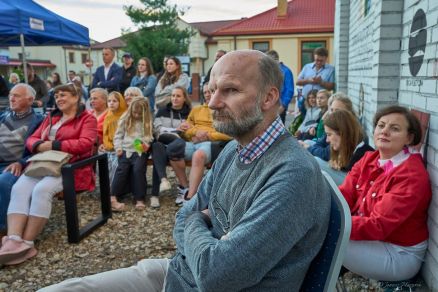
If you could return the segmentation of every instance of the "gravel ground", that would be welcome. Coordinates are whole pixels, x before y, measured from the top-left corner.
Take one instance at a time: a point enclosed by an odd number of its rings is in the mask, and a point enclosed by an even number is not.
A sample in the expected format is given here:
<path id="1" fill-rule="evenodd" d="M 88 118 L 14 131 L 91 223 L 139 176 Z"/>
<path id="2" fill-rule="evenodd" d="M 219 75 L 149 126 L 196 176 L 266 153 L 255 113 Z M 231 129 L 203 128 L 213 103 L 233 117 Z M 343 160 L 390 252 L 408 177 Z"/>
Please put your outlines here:
<path id="1" fill-rule="evenodd" d="M 173 190 L 160 197 L 161 208 L 157 209 L 146 208 L 143 212 L 135 210 L 130 199 L 124 200 L 127 205 L 127 212 L 113 213 L 113 218 L 78 244 L 68 244 L 64 211 L 64 201 L 54 199 L 52 215 L 47 226 L 37 240 L 36 244 L 39 254 L 34 258 L 20 265 L 0 268 L 0 291 L 34 291 L 39 288 L 53 284 L 68 278 L 82 276 L 133 265 L 139 260 L 145 258 L 156 258 L 171 257 L 174 252 L 175 247 L 172 237 L 172 230 L 174 223 L 174 216 L 178 209 L 174 202 L 174 197 L 169 194 L 177 192 Z M 343 291 L 392 291 L 383 289 L 376 281 L 364 279 L 352 273 L 348 273 L 343 276 L 344 287 Z M 82 225 L 93 219 L 100 210 L 98 194 L 81 194 L 78 206 Z M 420 280 L 415 283 L 416 291 L 427 291 L 425 284 Z"/>

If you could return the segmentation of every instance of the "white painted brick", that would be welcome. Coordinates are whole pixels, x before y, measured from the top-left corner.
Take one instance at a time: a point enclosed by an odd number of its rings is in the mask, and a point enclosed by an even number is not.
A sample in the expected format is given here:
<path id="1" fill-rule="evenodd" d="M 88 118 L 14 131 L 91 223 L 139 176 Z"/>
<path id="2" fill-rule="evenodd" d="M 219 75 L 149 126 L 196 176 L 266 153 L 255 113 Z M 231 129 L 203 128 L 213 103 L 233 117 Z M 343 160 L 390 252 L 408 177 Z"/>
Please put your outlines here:
<path id="1" fill-rule="evenodd" d="M 384 36 L 401 37 L 402 35 L 402 27 L 400 26 L 390 26 L 386 27 L 380 27 L 377 31 L 381 34 L 378 36 Z"/>
<path id="2" fill-rule="evenodd" d="M 432 28 L 431 41 L 433 43 L 434 43 L 438 42 L 438 29 L 437 27 L 433 27 L 435 28 Z M 438 4 L 438 1 L 436 1 L 437 2 Z"/>
<path id="3" fill-rule="evenodd" d="M 436 59 L 437 57 L 437 44 L 435 43 L 429 43 L 431 44 L 427 44 L 426 47 L 424 57 L 425 60 Z M 428 33 L 432 32 L 430 31 L 432 30 L 428 30 Z"/>
<path id="4" fill-rule="evenodd" d="M 437 80 L 423 80 L 423 85 L 419 87 L 421 93 L 430 94 L 431 94 L 435 95 L 437 92 Z"/>
<path id="5" fill-rule="evenodd" d="M 382 1 L 381 6 L 382 11 L 387 11 L 402 12 L 403 8 L 403 1 L 398 0 L 394 0 L 390 1 L 388 0 L 384 0 L 386 1 Z"/>
<path id="6" fill-rule="evenodd" d="M 432 186 L 438 186 L 438 170 L 433 167 L 428 166 L 428 171 Z M 438 241 L 438 237 L 437 238 L 437 243 Z M 436 235 L 438 236 L 438 234 Z"/>
<path id="7" fill-rule="evenodd" d="M 429 219 L 433 220 L 433 222 L 429 220 L 429 229 L 434 231 L 434 239 L 438 239 L 438 234 L 436 234 L 436 233 L 438 229 L 438 207 L 436 203 L 435 201 L 435 203 L 430 205 L 428 215 L 429 215 Z M 434 196 L 435 198 L 437 197 L 435 196 Z M 438 240 L 437 241 L 438 243 Z"/>
<path id="8" fill-rule="evenodd" d="M 429 236 L 430 240 L 435 242 L 436 244 L 438 241 L 438 227 L 437 223 L 433 222 L 433 221 L 429 216 L 428 221 Z M 434 254 L 434 257 L 436 257 L 438 261 L 438 254 Z"/>
<path id="9" fill-rule="evenodd" d="M 398 25 L 402 24 L 402 16 L 400 13 L 396 13 L 386 14 L 387 13 L 383 14 L 382 15 L 380 19 L 381 25 Z"/>
<path id="10" fill-rule="evenodd" d="M 434 131 L 429 131 L 429 145 L 434 145 L 436 148 L 438 145 L 438 133 Z M 438 175 L 438 170 L 437 173 Z M 438 184 L 437 185 L 438 187 Z"/>
<path id="11" fill-rule="evenodd" d="M 419 95 L 414 95 L 412 99 L 413 105 L 417 108 L 422 109 L 420 110 L 425 110 L 426 108 L 426 97 Z"/>
<path id="12" fill-rule="evenodd" d="M 432 130 L 438 130 L 438 115 L 431 114 L 433 115 L 430 116 L 429 129 Z M 438 145 L 434 145 L 436 149 L 438 149 Z M 437 166 L 438 168 L 438 163 Z"/>
<path id="13" fill-rule="evenodd" d="M 434 58 L 436 59 L 431 59 L 427 61 L 427 77 L 431 77 L 438 78 L 438 58 Z M 437 32 L 438 34 L 438 31 Z"/>
<path id="14" fill-rule="evenodd" d="M 429 10 L 432 10 L 437 8 L 438 10 L 438 1 L 434 0 L 428 0 L 429 8 Z"/>
<path id="15" fill-rule="evenodd" d="M 381 77 L 383 78 L 379 78 L 378 83 L 378 88 L 381 89 L 391 89 L 398 88 L 399 82 L 400 81 L 395 78 L 389 78 Z"/>
<path id="16" fill-rule="evenodd" d="M 415 12 L 414 13 L 414 8 L 407 6 L 405 2 L 405 12 L 404 10 L 402 20 L 403 24 L 410 24 L 412 21 L 413 16 Z"/>
<path id="17" fill-rule="evenodd" d="M 427 149 L 427 162 L 431 164 L 433 164 L 436 166 L 438 165 L 436 164 L 438 161 L 435 161 L 435 156 L 436 152 L 432 147 L 428 146 Z"/>
<path id="18" fill-rule="evenodd" d="M 432 257 L 430 253 L 427 253 L 425 262 L 423 265 L 423 270 L 422 274 L 427 284 L 429 289 L 434 292 L 437 291 L 438 287 L 438 277 L 437 273 L 438 269 L 438 262 Z"/>
<path id="19" fill-rule="evenodd" d="M 408 105 L 412 104 L 412 92 L 400 92 L 399 97 L 399 102 L 403 104 Z"/>
<path id="20" fill-rule="evenodd" d="M 438 114 L 438 98 L 428 98 L 427 101 L 427 110 L 433 112 L 437 112 Z M 434 145 L 438 145 L 438 144 L 436 144 Z"/>

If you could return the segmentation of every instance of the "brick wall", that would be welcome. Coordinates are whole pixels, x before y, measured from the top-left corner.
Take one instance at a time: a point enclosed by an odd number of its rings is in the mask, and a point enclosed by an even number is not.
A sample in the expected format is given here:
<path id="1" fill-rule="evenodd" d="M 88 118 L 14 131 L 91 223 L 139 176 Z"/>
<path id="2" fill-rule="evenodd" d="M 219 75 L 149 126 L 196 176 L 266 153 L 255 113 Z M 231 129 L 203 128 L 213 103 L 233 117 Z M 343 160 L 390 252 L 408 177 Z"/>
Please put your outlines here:
<path id="1" fill-rule="evenodd" d="M 369 135 L 371 135 L 372 119 L 377 109 L 387 105 L 397 103 L 404 106 L 421 110 L 431 114 L 429 143 L 428 148 L 427 168 L 430 175 L 433 191 L 433 199 L 429 211 L 429 220 L 430 240 L 425 262 L 422 269 L 422 274 L 432 291 L 438 291 L 438 88 L 438 0 L 372 0 L 370 12 L 365 16 L 363 5 L 365 1 L 355 1 L 337 0 L 335 25 L 343 24 L 348 27 L 335 28 L 336 72 L 338 79 L 337 89 L 344 91 L 352 98 L 356 110 L 363 108 L 362 120 Z M 420 45 L 416 54 L 414 49 L 409 52 L 409 41 L 410 37 L 414 38 L 410 43 Z M 349 19 L 349 22 L 343 21 L 337 18 Z M 413 21 L 415 14 L 418 21 Z"/>
<path id="2" fill-rule="evenodd" d="M 438 291 L 438 94 L 437 90 L 438 78 L 438 0 L 405 0 L 403 10 L 403 21 L 402 25 L 403 33 L 401 44 L 400 79 L 399 104 L 431 113 L 428 153 L 428 163 L 427 167 L 431 179 L 433 191 L 433 200 L 429 210 L 429 221 L 428 221 L 430 233 L 429 246 L 425 263 L 422 269 L 422 274 L 428 285 L 434 291 Z M 411 71 L 410 67 L 409 40 L 416 37 L 419 45 L 423 44 L 420 34 L 423 34 L 425 43 L 424 52 L 421 49 L 416 55 L 423 55 L 423 58 L 419 60 L 419 66 L 417 73 Z M 420 27 L 424 25 L 423 32 L 419 33 L 422 29 L 413 30 L 413 20 L 415 15 L 421 20 L 416 23 L 421 23 L 422 10 L 424 13 L 424 18 L 425 22 Z M 411 68 L 413 63 L 411 59 Z"/>

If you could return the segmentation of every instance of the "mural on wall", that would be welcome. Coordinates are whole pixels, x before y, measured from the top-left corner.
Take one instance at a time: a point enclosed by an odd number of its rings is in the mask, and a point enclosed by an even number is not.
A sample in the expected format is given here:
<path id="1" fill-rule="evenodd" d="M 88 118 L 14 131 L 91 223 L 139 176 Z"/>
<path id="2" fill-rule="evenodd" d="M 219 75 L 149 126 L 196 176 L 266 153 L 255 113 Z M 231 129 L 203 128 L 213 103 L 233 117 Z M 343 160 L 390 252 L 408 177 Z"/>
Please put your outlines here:
<path id="1" fill-rule="evenodd" d="M 427 25 L 426 16 L 425 12 L 420 8 L 415 14 L 412 23 L 410 33 L 409 44 L 409 48 L 408 52 L 410 57 L 409 58 L 409 66 L 410 72 L 412 76 L 417 76 L 418 73 L 423 63 L 427 39 L 427 32 L 425 29 Z"/>

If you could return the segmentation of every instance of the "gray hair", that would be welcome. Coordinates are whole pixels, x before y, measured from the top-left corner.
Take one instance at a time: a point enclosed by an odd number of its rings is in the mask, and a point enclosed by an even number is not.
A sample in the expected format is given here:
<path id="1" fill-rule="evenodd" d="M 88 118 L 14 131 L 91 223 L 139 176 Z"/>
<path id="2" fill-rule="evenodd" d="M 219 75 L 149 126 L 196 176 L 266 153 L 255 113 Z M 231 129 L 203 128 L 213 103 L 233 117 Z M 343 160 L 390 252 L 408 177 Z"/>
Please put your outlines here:
<path id="1" fill-rule="evenodd" d="M 280 68 L 278 63 L 267 55 L 265 55 L 260 58 L 258 62 L 260 73 L 260 88 L 262 92 L 266 93 L 271 86 L 276 87 L 280 93 L 282 89 L 283 83 L 283 75 Z"/>
<path id="2" fill-rule="evenodd" d="M 90 97 L 92 93 L 98 93 L 102 95 L 105 99 L 106 101 L 108 98 L 108 91 L 106 89 L 100 88 L 95 88 L 90 91 Z"/>
<path id="3" fill-rule="evenodd" d="M 132 86 L 130 87 L 129 87 L 125 90 L 124 95 L 125 96 L 129 94 L 132 94 L 139 97 L 144 97 L 142 91 L 137 87 Z"/>
<path id="4" fill-rule="evenodd" d="M 9 77 L 9 82 L 12 83 L 12 77 L 15 77 L 16 78 L 18 83 L 20 82 L 20 79 L 18 74 L 16 73 L 11 73 Z"/>
<path id="5" fill-rule="evenodd" d="M 26 95 L 32 97 L 32 100 L 35 100 L 36 94 L 36 93 L 35 89 L 31 86 L 25 83 L 18 83 L 12 88 L 24 88 L 26 91 Z"/>

